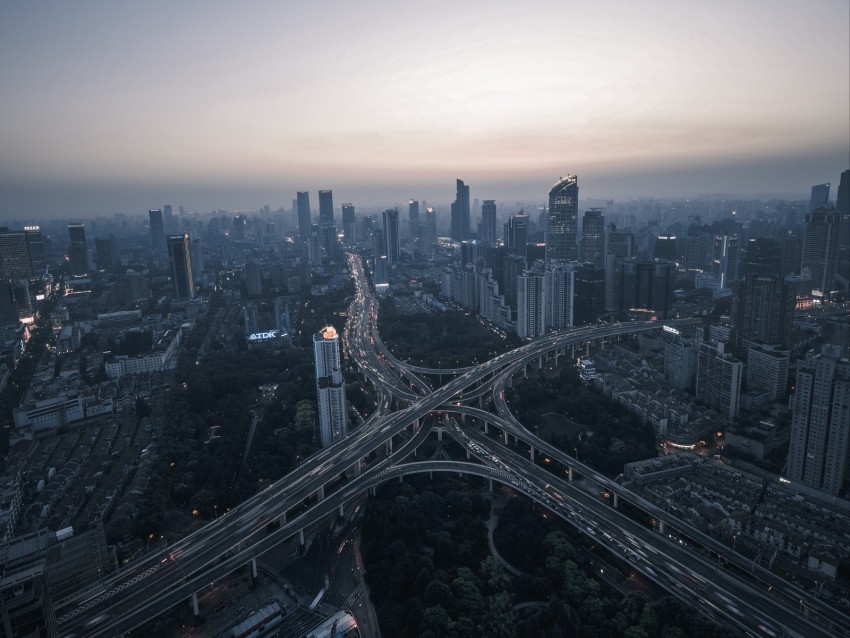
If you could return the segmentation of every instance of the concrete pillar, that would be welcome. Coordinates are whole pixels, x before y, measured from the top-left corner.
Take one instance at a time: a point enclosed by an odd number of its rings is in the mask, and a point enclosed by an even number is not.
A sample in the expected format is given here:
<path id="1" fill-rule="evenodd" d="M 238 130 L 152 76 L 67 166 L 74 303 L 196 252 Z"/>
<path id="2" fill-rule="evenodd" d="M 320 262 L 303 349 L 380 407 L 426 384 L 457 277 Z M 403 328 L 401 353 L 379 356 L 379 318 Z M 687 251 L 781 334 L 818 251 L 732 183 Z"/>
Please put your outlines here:
<path id="1" fill-rule="evenodd" d="M 614 508 L 618 508 L 619 502 L 619 495 L 616 493 L 614 493 L 613 496 L 613 504 Z"/>
<path id="2" fill-rule="evenodd" d="M 488 484 L 489 492 L 492 493 L 494 488 L 493 485 L 493 479 L 488 479 Z"/>
<path id="3" fill-rule="evenodd" d="M 318 489 L 317 496 L 317 500 L 320 501 L 324 500 L 325 496 L 324 490 L 324 486 L 320 486 Z"/>
<path id="4" fill-rule="evenodd" d="M 341 503 L 338 508 L 338 516 L 339 518 L 343 518 L 344 516 L 344 507 Z"/>
<path id="5" fill-rule="evenodd" d="M 198 602 L 197 593 L 193 592 L 192 595 L 192 601 L 193 615 L 196 617 L 200 616 L 199 615 L 199 609 Z"/>
<path id="6" fill-rule="evenodd" d="M 466 450 L 466 458 L 468 461 L 471 457 L 471 454 L 468 448 Z"/>
<path id="7" fill-rule="evenodd" d="M 399 478 L 399 482 L 402 483 L 403 483 L 404 476 L 402 475 L 401 475 L 397 478 Z"/>
<path id="8" fill-rule="evenodd" d="M 483 394 L 478 396 L 478 405 L 479 409 L 483 409 Z"/>
<path id="9" fill-rule="evenodd" d="M 527 378 L 528 376 L 528 364 L 524 364 L 523 369 L 523 374 L 524 378 Z"/>
<path id="10" fill-rule="evenodd" d="M 376 488 L 377 487 L 373 486 L 369 488 L 369 490 L 371 495 L 374 496 L 376 495 Z"/>
<path id="11" fill-rule="evenodd" d="M 659 533 L 663 534 L 665 530 L 665 526 L 664 521 L 659 519 L 658 528 Z"/>
<path id="12" fill-rule="evenodd" d="M 438 441 L 440 441 L 440 443 L 443 439 L 443 431 L 442 427 L 437 427 L 437 433 Z"/>
<path id="13" fill-rule="evenodd" d="M 391 438 L 387 441 L 386 445 L 387 449 L 387 456 L 391 455 L 393 451 L 393 447 L 392 438 Z"/>
<path id="14" fill-rule="evenodd" d="M 533 446 L 530 446 L 530 459 L 533 463 L 535 460 L 535 451 Z"/>
<path id="15" fill-rule="evenodd" d="M 354 475 L 355 477 L 359 477 L 361 473 L 361 459 L 359 459 L 355 462 L 354 467 Z"/>
<path id="16" fill-rule="evenodd" d="M 489 434 L 489 423 L 488 421 L 484 421 L 484 431 L 485 435 L 488 434 Z"/>
<path id="17" fill-rule="evenodd" d="M 574 468 L 570 467 L 568 469 L 568 479 L 571 483 L 573 480 L 573 469 Z"/>
<path id="18" fill-rule="evenodd" d="M 429 474 L 429 480 L 433 481 L 433 471 L 430 471 Z"/>
<path id="19" fill-rule="evenodd" d="M 257 578 L 257 564 L 256 559 L 254 556 L 251 560 L 251 570 L 252 578 L 255 579 Z"/>
<path id="20" fill-rule="evenodd" d="M 305 537 L 303 528 L 299 530 L 299 545 L 304 545 L 305 543 Z"/>
<path id="21" fill-rule="evenodd" d="M 512 388 L 513 386 L 513 374 L 511 374 L 511 375 L 507 377 L 507 381 L 506 384 L 507 388 Z"/>
<path id="22" fill-rule="evenodd" d="M 544 356 L 542 353 L 538 358 L 538 369 L 542 369 L 544 366 Z"/>
<path id="23" fill-rule="evenodd" d="M 503 434 L 504 444 L 505 445 L 507 446 L 509 443 L 509 435 L 507 430 L 503 430 Z"/>
<path id="24" fill-rule="evenodd" d="M 278 522 L 280 526 L 283 526 L 287 524 L 287 516 L 285 511 L 278 516 Z"/>
<path id="25" fill-rule="evenodd" d="M 574 360 L 575 360 L 576 356 L 575 343 L 571 344 L 571 359 Z"/>

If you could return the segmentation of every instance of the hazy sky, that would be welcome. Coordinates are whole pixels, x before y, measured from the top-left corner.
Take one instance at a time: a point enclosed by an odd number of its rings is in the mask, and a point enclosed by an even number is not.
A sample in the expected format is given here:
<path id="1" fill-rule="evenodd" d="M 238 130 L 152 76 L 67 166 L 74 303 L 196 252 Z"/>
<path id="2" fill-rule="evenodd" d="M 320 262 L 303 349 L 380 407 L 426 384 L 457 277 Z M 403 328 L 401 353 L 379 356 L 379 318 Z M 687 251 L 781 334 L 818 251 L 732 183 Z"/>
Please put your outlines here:
<path id="1" fill-rule="evenodd" d="M 296 190 L 333 188 L 335 203 L 381 204 L 405 201 L 411 196 L 441 203 L 453 199 L 456 176 L 471 184 L 471 197 L 505 200 L 542 199 L 559 175 L 577 173 L 582 197 L 673 196 L 706 193 L 807 195 L 811 184 L 832 181 L 834 197 L 840 171 L 850 167 L 850 5 L 849 0 L 693 0 L 687 2 L 624 0 L 355 2 L 81 2 L 9 2 L 0 4 L 0 218 L 140 212 L 169 201 L 193 209 L 289 206 Z"/>

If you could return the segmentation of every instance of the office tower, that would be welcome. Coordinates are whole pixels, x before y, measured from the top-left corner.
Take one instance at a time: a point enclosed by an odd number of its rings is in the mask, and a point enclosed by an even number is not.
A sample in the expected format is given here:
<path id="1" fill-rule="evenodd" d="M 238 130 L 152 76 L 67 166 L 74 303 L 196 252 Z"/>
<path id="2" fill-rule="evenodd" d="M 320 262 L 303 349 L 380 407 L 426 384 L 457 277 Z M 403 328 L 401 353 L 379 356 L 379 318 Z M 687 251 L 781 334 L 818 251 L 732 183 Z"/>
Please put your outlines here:
<path id="1" fill-rule="evenodd" d="M 796 386 L 792 402 L 793 408 L 788 464 L 788 477 L 811 487 L 836 495 L 842 487 L 846 466 L 850 428 L 850 361 L 841 357 L 841 347 L 827 344 L 823 346 L 820 354 L 809 353 L 806 359 L 798 362 Z"/>
<path id="2" fill-rule="evenodd" d="M 712 273 L 714 274 L 717 285 L 720 290 L 728 289 L 738 279 L 738 240 L 736 235 L 721 235 L 714 238 L 714 254 L 712 266 Z"/>
<path id="3" fill-rule="evenodd" d="M 373 282 L 375 286 L 388 285 L 389 281 L 389 269 L 386 255 L 382 255 L 380 256 L 375 256 L 373 274 Z"/>
<path id="4" fill-rule="evenodd" d="M 734 286 L 731 313 L 732 324 L 735 328 L 736 352 L 743 356 L 746 350 L 744 341 L 757 341 L 775 345 L 786 344 L 790 335 L 795 305 L 795 295 L 793 285 L 784 281 L 781 275 L 766 275 L 748 274 Z"/>
<path id="5" fill-rule="evenodd" d="M 311 234 L 311 217 L 309 197 L 309 192 L 297 192 L 297 217 L 299 237 L 302 242 L 308 242 Z"/>
<path id="6" fill-rule="evenodd" d="M 635 256 L 635 241 L 634 236 L 630 231 L 617 230 L 615 224 L 610 223 L 605 236 L 605 280 L 606 284 L 605 295 L 605 308 L 612 311 L 617 308 L 617 302 L 615 298 L 615 267 L 618 262 Z"/>
<path id="7" fill-rule="evenodd" d="M 333 326 L 327 326 L 314 335 L 313 340 L 318 403 L 319 422 L 322 447 L 328 447 L 345 437 L 348 431 L 347 407 L 340 358 L 339 336 Z"/>
<path id="8" fill-rule="evenodd" d="M 718 411 L 726 419 L 731 421 L 739 414 L 740 393 L 743 374 L 743 363 L 725 351 L 725 344 L 721 342 L 703 341 L 699 344 L 697 364 L 696 387 L 696 398 L 707 406 Z"/>
<path id="9" fill-rule="evenodd" d="M 320 228 L 321 238 L 321 244 L 325 254 L 330 261 L 335 262 L 341 261 L 343 257 L 343 252 L 338 237 L 336 226 L 323 226 Z"/>
<path id="10" fill-rule="evenodd" d="M 167 236 L 167 244 L 175 299 L 194 299 L 194 282 L 192 272 L 190 250 L 190 238 L 188 233 Z"/>
<path id="11" fill-rule="evenodd" d="M 485 245 L 475 240 L 461 242 L 460 246 L 461 266 L 464 267 L 468 264 L 477 265 L 483 265 L 485 261 L 484 249 Z"/>
<path id="12" fill-rule="evenodd" d="M 677 239 L 675 235 L 667 234 L 660 234 L 656 239 L 653 251 L 653 257 L 673 261 L 678 261 Z"/>
<path id="13" fill-rule="evenodd" d="M 341 207 L 342 211 L 342 217 L 344 240 L 347 243 L 352 243 L 357 240 L 355 206 L 351 203 L 343 203 Z"/>
<path id="14" fill-rule="evenodd" d="M 536 272 L 527 270 L 517 277 L 517 333 L 519 337 L 532 339 L 545 333 L 543 299 L 543 277 Z"/>
<path id="15" fill-rule="evenodd" d="M 775 239 L 766 237 L 759 237 L 748 240 L 742 252 L 739 267 L 739 277 L 743 278 L 748 274 L 764 275 L 777 274 L 785 274 L 782 269 L 782 262 L 781 247 Z"/>
<path id="16" fill-rule="evenodd" d="M 381 256 L 385 256 L 386 250 L 386 246 L 384 238 L 384 231 L 378 227 L 372 230 L 372 248 L 374 256 L 376 259 Z"/>
<path id="17" fill-rule="evenodd" d="M 24 226 L 24 233 L 31 263 L 31 267 L 33 275 L 39 275 L 45 272 L 47 265 L 44 253 L 43 241 L 40 226 Z"/>
<path id="18" fill-rule="evenodd" d="M 514 216 L 508 219 L 504 226 L 504 243 L 510 253 L 518 256 L 524 258 L 526 257 L 527 233 L 528 227 L 528 215 L 521 211 Z"/>
<path id="19" fill-rule="evenodd" d="M 829 183 L 825 183 L 812 186 L 809 210 L 811 211 L 822 206 L 828 205 L 829 201 L 829 195 L 831 184 Z"/>
<path id="20" fill-rule="evenodd" d="M 423 236 L 420 245 L 427 254 L 433 254 L 435 245 L 437 241 L 437 226 L 436 211 L 434 207 L 426 208 L 425 223 L 423 230 Z"/>
<path id="21" fill-rule="evenodd" d="M 801 262 L 801 270 L 803 274 L 810 273 L 812 280 L 812 293 L 821 296 L 826 296 L 832 291 L 839 254 L 840 238 L 840 216 L 834 208 L 822 207 L 814 210 L 806 215 L 804 237 Z"/>
<path id="22" fill-rule="evenodd" d="M 599 318 L 605 314 L 605 269 L 588 262 L 576 267 L 575 274 L 574 326 L 578 326 L 596 323 Z"/>
<path id="23" fill-rule="evenodd" d="M 481 211 L 482 213 L 482 232 L 480 240 L 491 244 L 495 244 L 497 240 L 497 228 L 496 219 L 497 209 L 495 200 L 484 200 Z"/>
<path id="24" fill-rule="evenodd" d="M 251 260 L 247 260 L 245 266 L 245 275 L 246 291 L 249 296 L 260 296 L 262 293 L 262 274 L 259 264 Z"/>
<path id="25" fill-rule="evenodd" d="M 231 234 L 232 239 L 236 241 L 244 241 L 246 237 L 247 219 L 247 215 L 241 214 L 233 218 Z"/>
<path id="26" fill-rule="evenodd" d="M 32 261 L 27 242 L 27 237 L 24 232 L 0 232 L 0 278 L 11 278 L 16 279 L 29 277 L 33 275 Z"/>
<path id="27" fill-rule="evenodd" d="M 561 262 L 551 262 L 546 265 L 543 275 L 543 299 L 544 329 L 549 330 L 560 330 L 574 326 L 574 303 L 575 273 L 572 265 Z"/>
<path id="28" fill-rule="evenodd" d="M 0 326 L 6 325 L 17 324 L 19 320 L 18 309 L 15 294 L 15 287 L 12 280 L 7 278 L 2 278 L 0 281 Z"/>
<path id="29" fill-rule="evenodd" d="M 313 266 L 318 266 L 322 264 L 322 228 L 317 224 L 311 224 L 309 234 L 307 241 L 309 263 Z"/>
<path id="30" fill-rule="evenodd" d="M 200 239 L 192 239 L 190 243 L 190 254 L 193 279 L 193 283 L 200 283 L 201 281 L 205 263 L 203 245 Z"/>
<path id="31" fill-rule="evenodd" d="M 324 227 L 331 226 L 335 226 L 333 202 L 332 190 L 321 190 L 318 192 L 319 198 L 319 218 L 320 226 Z"/>
<path id="32" fill-rule="evenodd" d="M 629 258 L 616 261 L 614 271 L 614 291 L 616 311 L 623 317 L 628 317 L 632 314 L 648 314 L 659 319 L 668 319 L 672 308 L 675 264 L 664 260 L 647 261 Z"/>
<path id="33" fill-rule="evenodd" d="M 72 276 L 85 276 L 88 272 L 89 268 L 88 257 L 88 250 L 85 233 L 85 228 L 83 224 L 72 224 L 68 225 L 70 243 L 69 248 L 69 256 Z"/>
<path id="34" fill-rule="evenodd" d="M 120 265 L 120 258 L 118 242 L 113 233 L 107 238 L 95 238 L 95 249 L 97 261 L 97 265 L 99 269 L 110 268 Z"/>
<path id="35" fill-rule="evenodd" d="M 398 209 L 388 209 L 383 212 L 383 226 L 384 238 L 386 246 L 384 254 L 388 257 L 388 265 L 392 267 L 398 264 L 399 259 L 400 239 L 399 232 L 398 213 Z"/>
<path id="36" fill-rule="evenodd" d="M 581 246 L 581 259 L 586 263 L 591 263 L 600 268 L 604 268 L 605 242 L 605 220 L 602 209 L 596 208 L 592 208 L 585 211 L 583 219 Z"/>
<path id="37" fill-rule="evenodd" d="M 771 401 L 780 401 L 784 399 L 788 383 L 790 351 L 783 349 L 779 346 L 753 342 L 747 350 L 746 365 L 747 390 L 762 389 L 767 391 Z"/>
<path id="38" fill-rule="evenodd" d="M 664 353 L 664 372 L 666 380 L 679 390 L 691 390 L 694 384 L 697 362 L 696 350 L 692 339 L 677 336 L 669 339 L 665 344 Z"/>
<path id="39" fill-rule="evenodd" d="M 562 260 L 573 261 L 577 260 L 577 228 L 578 194 L 577 175 L 567 175 L 559 180 L 549 192 L 548 225 L 546 233 L 546 260 Z"/>
<path id="40" fill-rule="evenodd" d="M 162 250 L 165 246 L 165 240 L 166 234 L 164 228 L 164 224 L 162 211 L 158 209 L 152 209 L 148 211 L 149 218 L 150 245 L 152 250 L 157 251 Z"/>
<path id="41" fill-rule="evenodd" d="M 836 200 L 836 210 L 842 215 L 850 215 L 850 168 L 842 172 L 840 179 Z"/>
<path id="42" fill-rule="evenodd" d="M 409 237 L 412 242 L 418 243 L 422 236 L 422 225 L 420 217 L 420 210 L 418 201 L 410 199 L 408 205 L 408 227 Z"/>
<path id="43" fill-rule="evenodd" d="M 465 185 L 463 181 L 459 179 L 456 182 L 456 197 L 451 206 L 451 239 L 458 241 L 470 238 L 470 215 L 469 186 Z"/>
<path id="44" fill-rule="evenodd" d="M 161 222 L 163 226 L 165 233 L 178 233 L 179 225 L 173 214 L 173 209 L 171 205 L 165 204 L 162 210 L 162 218 Z"/>

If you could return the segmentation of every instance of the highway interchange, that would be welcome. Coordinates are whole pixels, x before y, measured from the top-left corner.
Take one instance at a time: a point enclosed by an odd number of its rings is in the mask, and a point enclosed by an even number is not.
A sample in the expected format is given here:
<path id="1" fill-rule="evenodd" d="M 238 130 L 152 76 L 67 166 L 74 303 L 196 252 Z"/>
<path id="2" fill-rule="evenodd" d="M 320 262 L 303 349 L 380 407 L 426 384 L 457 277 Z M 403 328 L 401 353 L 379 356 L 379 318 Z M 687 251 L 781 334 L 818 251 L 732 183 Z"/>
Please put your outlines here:
<path id="1" fill-rule="evenodd" d="M 357 287 L 345 332 L 347 357 L 375 390 L 376 409 L 363 426 L 344 439 L 303 461 L 299 468 L 199 530 L 159 552 L 149 555 L 83 591 L 53 604 L 59 636 L 115 636 L 131 632 L 202 589 L 329 516 L 351 500 L 386 481 L 421 472 L 456 472 L 479 476 L 512 486 L 573 525 L 675 596 L 729 626 L 758 636 L 815 636 L 850 635 L 850 618 L 741 556 L 534 436 L 514 418 L 504 400 L 504 389 L 525 366 L 550 354 L 589 342 L 660 328 L 654 321 L 591 326 L 551 334 L 473 368 L 442 371 L 408 366 L 394 357 L 381 341 L 377 329 L 377 303 L 368 287 L 360 258 L 349 254 L 349 265 Z M 505 445 L 512 439 L 554 459 L 657 519 L 689 540 L 687 546 L 622 514 L 616 509 Z M 431 434 L 434 412 L 443 413 L 438 427 L 461 444 L 476 461 L 409 461 L 416 449 Z M 453 411 L 482 427 L 485 421 L 495 438 L 446 416 Z M 450 374 L 448 382 L 434 390 L 419 374 Z M 496 414 L 463 403 L 471 399 L 481 405 L 484 397 L 491 398 Z M 725 560 L 705 556 L 691 545 L 694 541 Z M 367 465 L 362 462 L 374 452 L 387 452 Z"/>

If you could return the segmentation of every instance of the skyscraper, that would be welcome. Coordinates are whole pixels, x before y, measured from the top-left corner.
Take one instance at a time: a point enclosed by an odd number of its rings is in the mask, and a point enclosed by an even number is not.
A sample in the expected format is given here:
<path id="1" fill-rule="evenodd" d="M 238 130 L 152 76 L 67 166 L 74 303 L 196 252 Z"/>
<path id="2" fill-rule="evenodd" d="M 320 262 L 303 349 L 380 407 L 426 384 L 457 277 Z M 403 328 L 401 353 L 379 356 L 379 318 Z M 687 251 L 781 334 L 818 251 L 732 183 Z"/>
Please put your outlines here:
<path id="1" fill-rule="evenodd" d="M 743 278 L 748 274 L 764 275 L 777 274 L 783 274 L 781 247 L 775 239 L 767 237 L 759 237 L 748 240 L 742 252 L 739 267 L 739 277 Z"/>
<path id="2" fill-rule="evenodd" d="M 436 210 L 432 207 L 426 208 L 425 223 L 423 230 L 423 236 L 420 242 L 420 245 L 427 254 L 432 254 L 437 240 L 437 227 Z"/>
<path id="3" fill-rule="evenodd" d="M 836 200 L 836 208 L 840 215 L 850 215 L 850 168 L 842 172 L 840 179 Z"/>
<path id="4" fill-rule="evenodd" d="M 527 270 L 517 277 L 517 333 L 519 337 L 532 339 L 545 333 L 543 298 L 543 277 L 537 272 Z"/>
<path id="5" fill-rule="evenodd" d="M 319 423 L 322 447 L 327 447 L 347 436 L 348 428 L 347 407 L 340 358 L 339 336 L 333 326 L 328 326 L 316 333 L 313 337 Z"/>
<path id="6" fill-rule="evenodd" d="M 319 219 L 321 227 L 335 226 L 333 202 L 332 190 L 321 190 L 318 192 L 319 196 Z"/>
<path id="7" fill-rule="evenodd" d="M 491 244 L 495 244 L 497 240 L 497 233 L 496 218 L 497 210 L 495 200 L 484 200 L 481 211 L 482 213 L 482 236 L 478 239 Z"/>
<path id="8" fill-rule="evenodd" d="M 119 265 L 120 261 L 118 242 L 113 233 L 106 238 L 95 238 L 95 250 L 97 261 L 97 266 L 99 269 L 108 268 Z"/>
<path id="9" fill-rule="evenodd" d="M 834 208 L 824 206 L 816 209 L 806 215 L 801 267 L 803 273 L 810 273 L 812 280 L 812 290 L 814 294 L 826 295 L 831 292 L 833 288 L 840 244 L 840 216 Z"/>
<path id="10" fill-rule="evenodd" d="M 577 228 L 578 194 L 577 175 L 567 175 L 559 180 L 549 192 L 548 227 L 546 237 L 546 260 L 565 260 L 572 261 L 577 260 Z"/>
<path id="11" fill-rule="evenodd" d="M 386 255 L 390 266 L 396 265 L 399 260 L 400 243 L 398 209 L 388 209 L 383 212 L 383 222 L 384 238 L 386 245 Z"/>
<path id="12" fill-rule="evenodd" d="M 357 240 L 355 206 L 351 203 L 343 203 L 341 207 L 342 211 L 342 217 L 344 240 L 347 243 L 352 243 Z"/>
<path id="13" fill-rule="evenodd" d="M 810 354 L 805 360 L 798 362 L 797 379 L 793 400 L 793 410 L 788 463 L 788 477 L 809 486 L 836 495 L 843 485 L 850 432 L 850 361 L 841 357 L 841 347 L 833 345 L 824 345 L 819 355 Z"/>
<path id="14" fill-rule="evenodd" d="M 577 267 L 575 273 L 574 326 L 593 324 L 605 313 L 605 269 L 588 262 Z"/>
<path id="15" fill-rule="evenodd" d="M 699 344 L 697 364 L 696 387 L 696 399 L 716 410 L 725 418 L 731 422 L 739 413 L 740 393 L 743 374 L 743 363 L 725 351 L 725 344 L 721 342 L 704 341 Z"/>
<path id="16" fill-rule="evenodd" d="M 674 261 L 678 261 L 678 256 L 677 239 L 675 235 L 667 234 L 661 234 L 657 236 L 653 250 L 653 257 L 658 258 Z"/>
<path id="17" fill-rule="evenodd" d="M 592 208 L 585 211 L 583 222 L 581 245 L 581 259 L 587 263 L 591 263 L 600 268 L 604 268 L 605 240 L 605 220 L 602 209 L 596 208 Z"/>
<path id="18" fill-rule="evenodd" d="M 43 274 L 47 265 L 45 259 L 43 243 L 40 227 L 36 225 L 23 227 L 30 259 L 32 271 L 34 275 Z"/>
<path id="19" fill-rule="evenodd" d="M 165 236 L 163 215 L 161 210 L 152 208 L 149 212 L 149 221 L 150 243 L 151 249 L 155 251 L 159 251 L 163 249 L 165 245 Z"/>
<path id="20" fill-rule="evenodd" d="M 785 282 L 783 277 L 777 274 L 761 275 L 750 273 L 737 283 L 733 289 L 731 318 L 736 337 L 736 352 L 742 356 L 746 356 L 746 341 L 758 341 L 773 345 L 787 344 L 791 329 L 795 303 L 795 295 L 793 285 Z"/>
<path id="21" fill-rule="evenodd" d="M 635 312 L 648 312 L 659 319 L 669 319 L 673 301 L 673 281 L 675 266 L 673 262 L 658 259 L 651 261 L 630 258 L 617 261 L 614 270 L 614 291 L 616 310 L 621 316 L 626 317 Z"/>
<path id="22" fill-rule="evenodd" d="M 161 221 L 166 233 L 174 233 L 178 232 L 179 225 L 174 218 L 172 205 L 164 204 L 162 211 L 162 217 Z"/>
<path id="23" fill-rule="evenodd" d="M 408 205 L 408 230 L 410 240 L 415 243 L 419 241 L 422 234 L 422 230 L 420 218 L 419 202 L 410 198 Z"/>
<path id="24" fill-rule="evenodd" d="M 514 216 L 508 219 L 504 226 L 504 242 L 510 254 L 516 255 L 524 259 L 526 256 L 527 232 L 528 224 L 528 215 L 521 211 Z"/>
<path id="25" fill-rule="evenodd" d="M 191 264 L 190 249 L 190 238 L 188 233 L 167 236 L 167 245 L 175 298 L 180 299 L 194 299 L 194 283 Z"/>
<path id="26" fill-rule="evenodd" d="M 829 183 L 825 183 L 812 186 L 809 211 L 813 210 L 821 206 L 826 206 L 829 202 L 829 195 L 831 184 Z"/>
<path id="27" fill-rule="evenodd" d="M 7 278 L 18 279 L 33 276 L 32 262 L 27 241 L 26 233 L 16 232 L 0 232 L 0 278 Z"/>
<path id="28" fill-rule="evenodd" d="M 470 215 L 469 186 L 465 185 L 463 181 L 459 179 L 456 182 L 456 198 L 451 207 L 451 240 L 460 241 L 470 238 Z"/>
<path id="29" fill-rule="evenodd" d="M 615 267 L 618 262 L 635 256 L 635 241 L 634 236 L 630 231 L 617 230 L 615 224 L 610 223 L 605 236 L 605 286 L 605 308 L 612 311 L 616 309 L 618 302 L 615 298 Z"/>
<path id="30" fill-rule="evenodd" d="M 712 271 L 714 275 L 719 289 L 724 290 L 729 289 L 732 283 L 738 280 L 738 240 L 737 235 L 721 235 L 714 238 L 714 256 L 712 266 Z"/>
<path id="31" fill-rule="evenodd" d="M 85 228 L 83 224 L 76 223 L 68 225 L 70 243 L 69 246 L 69 256 L 72 276 L 85 276 L 88 272 L 89 268 L 88 257 L 88 250 L 85 233 Z"/>
<path id="32" fill-rule="evenodd" d="M 309 192 L 297 192 L 297 213 L 299 237 L 301 241 L 308 242 L 311 234 L 311 217 L 309 197 Z"/>
<path id="33" fill-rule="evenodd" d="M 543 299 L 544 327 L 549 330 L 561 330 L 574 325 L 574 290 L 575 274 L 572 265 L 562 262 L 549 262 L 545 268 L 543 275 Z"/>

